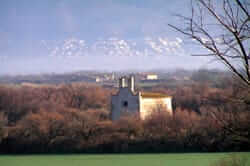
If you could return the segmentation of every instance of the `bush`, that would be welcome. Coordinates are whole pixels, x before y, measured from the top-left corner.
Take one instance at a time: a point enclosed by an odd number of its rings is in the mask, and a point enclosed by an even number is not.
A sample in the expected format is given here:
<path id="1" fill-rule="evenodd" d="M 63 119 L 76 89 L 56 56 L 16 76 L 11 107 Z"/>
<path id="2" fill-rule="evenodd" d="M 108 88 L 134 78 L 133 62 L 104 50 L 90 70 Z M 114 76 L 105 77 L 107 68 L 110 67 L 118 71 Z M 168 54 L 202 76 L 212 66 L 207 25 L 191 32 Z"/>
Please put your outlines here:
<path id="1" fill-rule="evenodd" d="M 237 155 L 233 154 L 235 155 L 230 155 L 230 157 L 228 158 L 224 158 L 216 162 L 213 166 L 247 166 L 247 159 L 248 158 Z"/>

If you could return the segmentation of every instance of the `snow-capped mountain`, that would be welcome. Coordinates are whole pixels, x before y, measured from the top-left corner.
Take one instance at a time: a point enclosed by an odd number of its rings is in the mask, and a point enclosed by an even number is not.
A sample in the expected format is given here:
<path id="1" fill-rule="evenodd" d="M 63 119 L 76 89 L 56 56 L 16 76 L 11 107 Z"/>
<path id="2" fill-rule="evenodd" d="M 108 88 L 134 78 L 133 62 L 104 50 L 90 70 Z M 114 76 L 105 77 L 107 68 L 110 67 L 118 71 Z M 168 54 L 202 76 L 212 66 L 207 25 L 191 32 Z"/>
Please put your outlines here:
<path id="1" fill-rule="evenodd" d="M 49 55 L 54 56 L 78 56 L 93 55 L 116 56 L 139 56 L 162 55 L 164 56 L 169 55 L 179 55 L 184 53 L 183 44 L 182 39 L 178 38 L 174 40 L 170 40 L 166 37 L 147 37 L 141 40 L 128 40 L 116 38 L 112 37 L 107 39 L 97 40 L 92 43 L 87 43 L 85 40 L 74 38 L 67 39 L 63 41 L 42 41 L 43 45 L 48 51 Z"/>

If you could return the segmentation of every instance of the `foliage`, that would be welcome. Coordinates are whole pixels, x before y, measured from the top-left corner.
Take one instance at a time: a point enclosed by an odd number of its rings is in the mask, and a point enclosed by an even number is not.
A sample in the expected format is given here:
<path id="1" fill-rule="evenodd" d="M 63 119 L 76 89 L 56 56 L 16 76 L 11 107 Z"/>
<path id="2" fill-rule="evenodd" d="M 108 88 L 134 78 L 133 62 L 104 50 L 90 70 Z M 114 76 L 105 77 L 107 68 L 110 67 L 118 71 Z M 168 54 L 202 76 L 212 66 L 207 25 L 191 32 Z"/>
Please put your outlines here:
<path id="1" fill-rule="evenodd" d="M 6 127 L 7 120 L 3 113 L 0 112 L 0 144 L 3 138 L 4 139 L 6 136 L 6 131 L 5 127 Z"/>
<path id="2" fill-rule="evenodd" d="M 170 89 L 163 87 L 154 88 L 155 91 L 166 92 L 174 97 L 175 108 L 173 116 L 163 112 L 160 107 L 156 112 L 144 120 L 140 120 L 137 116 L 132 116 L 124 117 L 117 121 L 112 122 L 109 118 L 109 112 L 110 94 L 115 89 L 105 89 L 101 87 L 89 85 L 66 85 L 35 87 L 21 86 L 0 86 L 0 130 L 8 134 L 1 135 L 0 149 L 0 153 L 74 153 L 78 152 L 91 153 L 125 152 L 129 153 L 142 152 L 192 152 L 243 151 L 250 149 L 250 118 L 249 106 L 242 96 L 242 92 L 247 93 L 247 89 L 242 89 L 231 82 L 216 87 L 211 84 L 212 80 L 205 83 L 197 81 L 192 84 L 184 86 L 179 86 L 175 89 Z"/>
<path id="3" fill-rule="evenodd" d="M 237 154 L 231 154 L 229 158 L 223 158 L 215 162 L 216 163 L 212 165 L 214 166 L 247 166 L 247 161 L 249 159 L 245 156 L 235 155 Z"/>

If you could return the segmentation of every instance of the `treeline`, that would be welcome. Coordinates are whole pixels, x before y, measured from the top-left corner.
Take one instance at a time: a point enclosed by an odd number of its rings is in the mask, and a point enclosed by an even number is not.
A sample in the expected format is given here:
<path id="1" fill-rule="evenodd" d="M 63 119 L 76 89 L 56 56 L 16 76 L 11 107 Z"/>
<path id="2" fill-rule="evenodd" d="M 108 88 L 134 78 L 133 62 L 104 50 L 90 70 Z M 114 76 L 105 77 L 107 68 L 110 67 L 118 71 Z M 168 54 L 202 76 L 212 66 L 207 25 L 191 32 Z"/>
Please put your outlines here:
<path id="1" fill-rule="evenodd" d="M 101 87 L 88 84 L 77 84 L 54 86 L 42 86 L 38 87 L 22 86 L 0 86 L 0 153 L 7 153 L 101 153 L 124 152 L 128 153 L 143 152 L 198 152 L 231 151 L 246 151 L 250 150 L 250 96 L 249 89 L 237 86 L 232 82 L 219 87 L 214 87 L 207 83 L 203 83 L 197 82 L 189 86 L 179 87 L 172 89 L 162 86 L 151 90 L 167 93 L 173 96 L 174 108 L 175 108 L 173 117 L 159 110 L 143 121 L 134 116 L 124 117 L 118 121 L 113 122 L 109 120 L 110 110 L 110 96 L 114 89 L 105 89 Z"/>

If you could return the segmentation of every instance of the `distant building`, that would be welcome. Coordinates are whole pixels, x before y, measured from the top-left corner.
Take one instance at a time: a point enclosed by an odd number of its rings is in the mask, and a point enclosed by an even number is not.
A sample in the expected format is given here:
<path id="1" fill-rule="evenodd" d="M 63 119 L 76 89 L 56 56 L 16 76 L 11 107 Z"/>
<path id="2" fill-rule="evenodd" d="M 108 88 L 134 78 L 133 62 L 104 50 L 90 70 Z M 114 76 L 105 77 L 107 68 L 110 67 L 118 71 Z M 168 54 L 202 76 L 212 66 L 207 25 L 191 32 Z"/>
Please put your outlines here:
<path id="1" fill-rule="evenodd" d="M 157 80 L 158 79 L 158 75 L 154 74 L 148 74 L 147 76 L 146 74 L 146 79 L 149 80 Z"/>
<path id="2" fill-rule="evenodd" d="M 116 74 L 112 73 L 111 80 L 115 80 L 115 75 Z"/>
<path id="3" fill-rule="evenodd" d="M 144 92 L 137 92 L 135 91 L 134 78 L 132 75 L 130 78 L 124 77 L 120 78 L 119 81 L 119 90 L 116 95 L 112 95 L 111 108 L 111 116 L 112 120 L 118 120 L 121 116 L 129 114 L 133 114 L 137 115 L 142 119 L 144 119 L 154 111 L 157 110 L 161 110 L 168 111 L 171 115 L 172 113 L 172 97 L 165 94 Z"/>
<path id="4" fill-rule="evenodd" d="M 100 77 L 96 77 L 95 81 L 97 82 L 101 82 L 102 81 Z"/>

